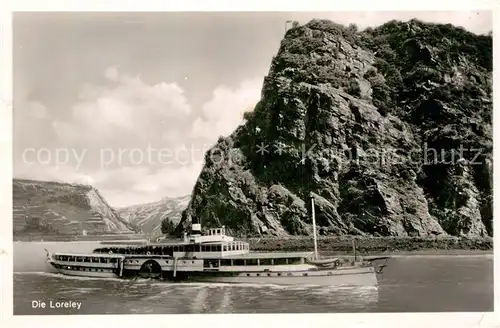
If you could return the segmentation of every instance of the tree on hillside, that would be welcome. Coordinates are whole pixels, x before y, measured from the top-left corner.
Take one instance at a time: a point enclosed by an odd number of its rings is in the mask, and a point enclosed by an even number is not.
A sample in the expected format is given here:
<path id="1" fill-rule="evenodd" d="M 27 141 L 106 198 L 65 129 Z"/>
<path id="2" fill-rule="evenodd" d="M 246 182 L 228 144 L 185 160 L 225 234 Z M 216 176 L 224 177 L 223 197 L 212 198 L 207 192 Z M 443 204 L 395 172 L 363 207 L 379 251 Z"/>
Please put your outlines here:
<path id="1" fill-rule="evenodd" d="M 169 235 L 173 234 L 175 230 L 175 226 L 171 220 L 170 221 L 168 217 L 165 217 L 162 221 L 161 226 L 161 230 L 162 234 Z"/>

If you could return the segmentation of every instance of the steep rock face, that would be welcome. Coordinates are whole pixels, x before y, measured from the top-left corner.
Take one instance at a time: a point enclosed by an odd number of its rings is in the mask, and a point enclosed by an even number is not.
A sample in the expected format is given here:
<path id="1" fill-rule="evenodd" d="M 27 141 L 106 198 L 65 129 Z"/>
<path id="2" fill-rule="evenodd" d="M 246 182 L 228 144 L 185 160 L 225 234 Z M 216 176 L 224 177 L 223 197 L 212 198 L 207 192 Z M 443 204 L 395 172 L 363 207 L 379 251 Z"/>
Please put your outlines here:
<path id="1" fill-rule="evenodd" d="M 182 197 L 164 198 L 157 202 L 137 205 L 117 209 L 117 211 L 126 221 L 142 230 L 145 233 L 157 236 L 162 235 L 162 221 L 166 220 L 175 226 L 180 222 L 182 210 L 185 210 L 191 197 L 189 196 L 184 196 Z"/>
<path id="2" fill-rule="evenodd" d="M 312 233 L 310 197 L 315 198 L 315 211 L 320 234 L 344 235 L 421 236 L 443 234 L 481 236 L 492 233 L 492 227 L 491 36 L 478 36 L 449 25 L 429 25 L 414 20 L 406 23 L 390 22 L 376 29 L 357 32 L 353 26 L 346 28 L 328 21 L 315 20 L 288 31 L 264 81 L 261 100 L 253 112 L 245 114 L 246 122 L 227 138 L 223 138 L 206 154 L 205 165 L 194 188 L 191 201 L 177 230 L 185 229 L 191 220 L 201 221 L 204 226 L 227 226 L 233 234 L 246 235 L 267 234 L 283 236 Z"/>
<path id="3" fill-rule="evenodd" d="M 33 233 L 62 234 L 82 234 L 85 229 L 90 234 L 113 233 L 132 233 L 134 228 L 121 218 L 109 205 L 96 189 L 87 185 L 60 183 L 56 182 L 13 179 L 13 217 L 14 235 L 20 235 Z"/>

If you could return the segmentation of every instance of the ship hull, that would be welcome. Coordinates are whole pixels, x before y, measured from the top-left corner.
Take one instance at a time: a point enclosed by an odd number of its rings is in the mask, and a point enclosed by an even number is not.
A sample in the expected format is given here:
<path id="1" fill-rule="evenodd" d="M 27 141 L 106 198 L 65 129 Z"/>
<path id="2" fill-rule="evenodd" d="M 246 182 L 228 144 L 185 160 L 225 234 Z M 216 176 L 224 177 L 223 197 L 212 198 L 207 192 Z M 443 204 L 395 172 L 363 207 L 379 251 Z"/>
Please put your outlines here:
<path id="1" fill-rule="evenodd" d="M 166 278 L 182 282 L 226 283 L 243 284 L 259 284 L 282 285 L 306 285 L 329 286 L 378 286 L 377 275 L 372 267 L 365 268 L 357 268 L 334 271 L 323 272 L 319 271 L 304 271 L 295 272 L 291 275 L 273 272 L 255 273 L 235 273 L 213 272 L 206 272 L 194 274 L 180 274 L 174 278 L 170 276 Z"/>
<path id="2" fill-rule="evenodd" d="M 113 272 L 98 272 L 82 271 L 78 271 L 66 269 L 59 269 L 55 269 L 60 273 L 65 275 L 82 277 L 101 278 L 114 278 L 119 277 Z"/>

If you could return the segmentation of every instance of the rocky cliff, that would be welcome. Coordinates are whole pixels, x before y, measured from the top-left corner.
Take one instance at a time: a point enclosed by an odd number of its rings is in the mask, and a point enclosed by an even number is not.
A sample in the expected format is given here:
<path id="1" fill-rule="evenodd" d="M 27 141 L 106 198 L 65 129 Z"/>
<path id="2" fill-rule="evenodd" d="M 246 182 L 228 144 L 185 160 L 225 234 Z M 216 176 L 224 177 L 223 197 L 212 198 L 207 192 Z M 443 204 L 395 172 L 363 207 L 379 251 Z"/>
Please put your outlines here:
<path id="1" fill-rule="evenodd" d="M 186 209 L 191 196 L 184 196 L 182 197 L 166 197 L 157 202 L 137 205 L 117 209 L 117 211 L 126 221 L 142 230 L 143 232 L 154 236 L 158 236 L 162 235 L 162 221 L 167 219 L 167 222 L 163 224 L 163 226 L 170 225 L 174 227 L 179 224 L 181 217 L 181 212 Z"/>
<path id="2" fill-rule="evenodd" d="M 191 200 L 177 231 L 185 229 L 192 220 L 201 221 L 205 227 L 224 225 L 237 235 L 308 235 L 312 233 L 310 196 L 315 199 L 315 211 L 320 235 L 424 236 L 435 235 L 484 236 L 492 233 L 492 37 L 476 35 L 451 25 L 426 24 L 415 20 L 407 22 L 389 22 L 377 28 L 358 32 L 355 26 L 344 27 L 326 20 L 314 20 L 303 26 L 297 26 L 287 31 L 263 85 L 261 99 L 253 111 L 245 115 L 246 122 L 227 137 L 221 137 L 216 145 L 206 154 L 205 165 L 194 188 Z"/>
<path id="3" fill-rule="evenodd" d="M 134 232 L 132 226 L 121 218 L 115 210 L 111 208 L 106 201 L 94 187 L 86 185 L 17 179 L 13 179 L 13 222 L 14 236 L 21 236 L 29 234 L 74 234 L 81 235 L 84 229 L 89 234 L 128 233 Z"/>

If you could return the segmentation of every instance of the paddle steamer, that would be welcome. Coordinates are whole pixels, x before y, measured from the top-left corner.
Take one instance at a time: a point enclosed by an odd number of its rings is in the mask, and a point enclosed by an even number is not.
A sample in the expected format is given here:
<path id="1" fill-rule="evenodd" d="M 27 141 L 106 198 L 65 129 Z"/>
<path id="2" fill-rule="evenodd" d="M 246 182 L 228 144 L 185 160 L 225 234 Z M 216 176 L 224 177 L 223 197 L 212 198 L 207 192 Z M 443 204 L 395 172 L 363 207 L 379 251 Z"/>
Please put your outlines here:
<path id="1" fill-rule="evenodd" d="M 325 285 L 377 285 L 377 275 L 385 265 L 379 266 L 374 265 L 373 260 L 358 260 L 355 255 L 352 259 L 332 258 L 318 258 L 315 222 L 313 212 L 314 242 L 314 252 L 251 252 L 247 242 L 235 240 L 226 234 L 224 227 L 212 229 L 203 234 L 199 223 L 192 224 L 191 233 L 176 241 L 159 241 L 142 245 L 116 245 L 101 247 L 88 254 L 47 253 L 49 263 L 62 274 L 91 277 L 118 277 L 125 278 L 132 277 L 155 278 L 177 281 L 239 283 L 256 284 L 260 283 L 293 285 L 298 284 Z"/>

